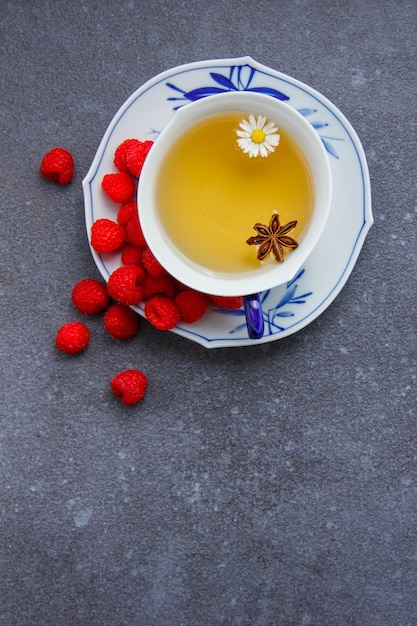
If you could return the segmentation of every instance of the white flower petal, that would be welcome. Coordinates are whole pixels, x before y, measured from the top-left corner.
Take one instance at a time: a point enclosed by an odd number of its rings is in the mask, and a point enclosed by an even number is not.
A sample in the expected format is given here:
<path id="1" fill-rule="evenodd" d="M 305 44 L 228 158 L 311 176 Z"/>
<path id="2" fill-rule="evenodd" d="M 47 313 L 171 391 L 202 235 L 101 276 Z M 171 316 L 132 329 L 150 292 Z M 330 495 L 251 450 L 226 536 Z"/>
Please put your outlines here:
<path id="1" fill-rule="evenodd" d="M 250 134 L 251 133 L 253 129 L 252 128 L 247 120 L 243 119 L 239 124 L 240 128 L 244 131 Z"/>
<path id="2" fill-rule="evenodd" d="M 268 135 L 265 140 L 265 144 L 266 143 L 274 147 L 278 146 L 278 145 L 280 141 L 280 136 L 275 134 L 276 135 Z"/>
<path id="3" fill-rule="evenodd" d="M 278 129 L 277 128 L 274 123 L 275 122 L 268 122 L 265 126 L 264 124 L 263 130 L 265 133 L 266 134 L 271 134 L 277 132 Z"/>
<path id="4" fill-rule="evenodd" d="M 240 130 L 235 131 L 238 137 L 237 142 L 239 146 L 245 154 L 249 154 L 249 157 L 256 157 L 260 155 L 265 157 L 275 150 L 279 143 L 281 137 L 277 133 L 278 129 L 273 121 L 267 122 L 265 116 L 259 115 L 256 118 L 254 114 L 249 114 L 249 118 L 241 120 L 239 123 Z M 255 130 L 261 130 L 264 134 L 264 139 L 261 143 L 253 141 L 252 135 Z"/>

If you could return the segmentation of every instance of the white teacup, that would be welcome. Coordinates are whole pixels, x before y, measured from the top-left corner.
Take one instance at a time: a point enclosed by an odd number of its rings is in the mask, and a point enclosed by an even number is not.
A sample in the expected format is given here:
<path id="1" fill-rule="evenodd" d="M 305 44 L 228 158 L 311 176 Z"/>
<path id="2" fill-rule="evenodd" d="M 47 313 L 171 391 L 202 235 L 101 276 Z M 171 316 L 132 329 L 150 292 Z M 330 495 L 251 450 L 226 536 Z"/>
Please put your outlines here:
<path id="1" fill-rule="evenodd" d="M 257 294 L 290 281 L 300 269 L 319 241 L 329 214 L 332 192 L 332 182 L 329 161 L 320 137 L 303 116 L 290 106 L 272 97 L 252 92 L 240 91 L 209 96 L 180 108 L 158 137 L 148 155 L 141 173 L 138 189 L 138 208 L 142 229 L 147 242 L 154 255 L 170 274 L 190 288 L 209 294 L 225 296 L 244 296 L 249 335 L 255 339 L 263 335 L 263 318 Z M 286 253 L 284 262 L 260 262 L 255 268 L 241 272 L 219 271 L 204 267 L 187 256 L 169 236 L 162 220 L 158 204 L 158 186 L 160 182 L 160 170 L 167 154 L 184 132 L 206 119 L 229 112 L 235 112 L 243 119 L 252 114 L 257 118 L 260 114 L 278 127 L 278 133 L 285 132 L 297 145 L 308 167 L 312 183 L 312 204 L 308 220 L 297 239 L 298 247 Z M 256 234 L 252 224 L 248 224 L 248 237 Z M 265 160 L 271 157 L 256 156 L 257 160 Z M 242 153 L 242 158 L 249 159 L 248 155 Z M 204 237 L 204 231 L 198 235 Z M 256 248 L 252 250 L 256 257 Z"/>

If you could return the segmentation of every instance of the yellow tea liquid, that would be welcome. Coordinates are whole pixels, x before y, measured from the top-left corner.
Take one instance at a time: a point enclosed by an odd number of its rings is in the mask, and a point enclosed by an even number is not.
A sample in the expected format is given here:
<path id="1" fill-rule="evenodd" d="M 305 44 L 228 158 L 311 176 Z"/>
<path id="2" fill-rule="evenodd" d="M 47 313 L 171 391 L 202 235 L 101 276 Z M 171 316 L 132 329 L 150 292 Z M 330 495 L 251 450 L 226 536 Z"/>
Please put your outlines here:
<path id="1" fill-rule="evenodd" d="M 257 247 L 246 244 L 247 239 L 256 234 L 252 226 L 257 222 L 268 224 L 273 212 L 278 212 L 281 225 L 295 219 L 299 224 L 288 234 L 297 240 L 308 220 L 312 210 L 313 192 L 311 175 L 297 144 L 279 127 L 280 142 L 274 152 L 265 157 L 250 157 L 238 147 L 236 131 L 241 120 L 250 114 L 228 113 L 209 118 L 191 127 L 181 135 L 165 157 L 159 174 L 157 202 L 161 224 L 172 241 L 184 255 L 208 271 L 233 273 L 250 271 L 259 267 L 261 262 L 256 259 Z"/>

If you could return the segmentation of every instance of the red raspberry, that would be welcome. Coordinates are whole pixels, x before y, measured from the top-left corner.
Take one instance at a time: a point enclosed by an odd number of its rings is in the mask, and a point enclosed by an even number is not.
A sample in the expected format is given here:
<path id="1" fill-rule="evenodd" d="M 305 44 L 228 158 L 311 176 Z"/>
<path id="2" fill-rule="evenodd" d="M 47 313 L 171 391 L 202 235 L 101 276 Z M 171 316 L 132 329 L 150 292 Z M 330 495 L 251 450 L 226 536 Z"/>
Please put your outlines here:
<path id="1" fill-rule="evenodd" d="M 110 296 L 121 304 L 130 305 L 138 304 L 142 300 L 144 292 L 143 282 L 145 277 L 145 272 L 142 267 L 131 265 L 127 265 L 116 269 L 110 276 L 108 282 L 108 292 Z"/>
<path id="2" fill-rule="evenodd" d="M 190 289 L 190 288 L 181 282 L 176 279 L 175 280 L 176 290 L 178 293 L 182 291 L 186 291 Z"/>
<path id="3" fill-rule="evenodd" d="M 128 370 L 124 370 L 113 377 L 110 383 L 113 393 L 117 397 L 121 398 L 122 403 L 129 405 L 137 404 L 143 397 L 148 385 L 146 376 L 141 371 L 132 369 Z"/>
<path id="4" fill-rule="evenodd" d="M 142 262 L 143 266 L 148 273 L 149 274 L 154 277 L 159 277 L 167 274 L 167 272 L 153 254 L 149 248 L 145 248 L 143 251 L 143 257 Z"/>
<path id="5" fill-rule="evenodd" d="M 56 147 L 44 155 L 40 165 L 40 174 L 47 179 L 58 183 L 64 185 L 68 184 L 72 180 L 74 173 L 74 162 L 71 153 L 60 147 Z"/>
<path id="6" fill-rule="evenodd" d="M 145 316 L 151 324 L 160 330 L 168 330 L 174 327 L 180 322 L 181 318 L 180 312 L 177 306 L 173 300 L 163 297 L 155 296 L 146 302 L 144 309 Z"/>
<path id="7" fill-rule="evenodd" d="M 210 295 L 209 298 L 212 303 L 219 308 L 230 310 L 240 309 L 243 305 L 243 298 L 240 296 L 232 297 L 222 296 L 218 296 Z"/>
<path id="8" fill-rule="evenodd" d="M 143 250 L 139 248 L 128 242 L 124 246 L 122 250 L 121 260 L 124 265 L 141 265 L 142 262 Z"/>
<path id="9" fill-rule="evenodd" d="M 70 322 L 63 325 L 58 331 L 56 335 L 55 342 L 58 349 L 67 354 L 76 354 L 86 349 L 89 343 L 90 333 L 88 327 L 84 324 L 80 322 Z"/>
<path id="10" fill-rule="evenodd" d="M 159 277 L 155 277 L 147 275 L 144 282 L 144 292 L 143 299 L 147 300 L 156 295 L 167 298 L 172 299 L 174 298 L 176 292 L 176 288 L 174 279 L 168 274 Z"/>
<path id="11" fill-rule="evenodd" d="M 87 278 L 80 281 L 75 285 L 72 291 L 72 301 L 75 307 L 81 312 L 88 315 L 94 315 L 100 313 L 106 309 L 110 301 L 106 285 L 96 280 Z"/>
<path id="12" fill-rule="evenodd" d="M 107 332 L 115 339 L 127 340 L 133 338 L 139 330 L 139 317 L 135 311 L 128 306 L 120 304 L 112 304 L 107 310 L 104 316 L 104 326 Z"/>
<path id="13" fill-rule="evenodd" d="M 119 171 L 124 172 L 128 171 L 126 160 L 127 152 L 134 146 L 140 144 L 139 139 L 127 139 L 121 143 L 116 149 L 114 156 L 114 164 Z"/>
<path id="14" fill-rule="evenodd" d="M 100 253 L 111 253 L 119 249 L 126 239 L 126 234 L 124 228 L 115 222 L 106 218 L 101 218 L 93 222 L 91 229 L 91 245 L 96 252 Z"/>
<path id="15" fill-rule="evenodd" d="M 209 299 L 207 295 L 194 290 L 183 290 L 175 297 L 175 301 L 180 311 L 183 321 L 190 324 L 195 322 L 201 318 L 207 310 L 209 302 Z"/>
<path id="16" fill-rule="evenodd" d="M 131 175 L 125 172 L 105 174 L 102 181 L 102 188 L 105 194 L 114 202 L 123 203 L 128 201 L 134 196 L 136 189 L 135 183 Z"/>
<path id="17" fill-rule="evenodd" d="M 153 144 L 153 141 L 147 140 L 131 147 L 128 151 L 126 157 L 126 161 L 127 167 L 131 174 L 135 176 L 135 177 L 139 177 L 144 163 L 148 153 L 151 148 Z"/>
<path id="18" fill-rule="evenodd" d="M 146 247 L 146 241 L 143 234 L 140 223 L 138 214 L 135 214 L 129 221 L 126 225 L 125 228 L 127 239 L 134 245 L 141 248 Z"/>
<path id="19" fill-rule="evenodd" d="M 117 214 L 117 222 L 122 226 L 126 226 L 131 219 L 137 214 L 137 202 L 132 200 L 127 202 L 123 203 L 120 207 Z"/>

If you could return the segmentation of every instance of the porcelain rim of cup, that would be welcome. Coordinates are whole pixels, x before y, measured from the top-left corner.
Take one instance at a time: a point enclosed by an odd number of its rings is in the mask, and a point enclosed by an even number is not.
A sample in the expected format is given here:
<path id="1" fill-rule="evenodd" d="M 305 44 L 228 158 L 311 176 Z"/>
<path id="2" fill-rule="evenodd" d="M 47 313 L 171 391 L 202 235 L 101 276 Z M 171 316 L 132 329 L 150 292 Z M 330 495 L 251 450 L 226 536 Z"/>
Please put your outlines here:
<path id="1" fill-rule="evenodd" d="M 323 233 L 330 211 L 332 192 L 332 179 L 329 160 L 319 135 L 303 116 L 289 105 L 267 95 L 252 92 L 240 91 L 213 95 L 184 106 L 177 111 L 156 140 L 146 159 L 139 181 L 137 198 L 140 221 L 148 246 L 159 261 L 171 275 L 189 287 L 206 293 L 227 296 L 246 295 L 267 290 L 289 282 L 301 268 L 314 249 Z M 158 218 L 155 200 L 159 166 L 168 150 L 181 132 L 203 119 L 226 111 L 255 111 L 273 121 L 292 135 L 307 159 L 314 182 L 314 206 L 312 218 L 304 230 L 297 249 L 287 255 L 284 263 L 264 264 L 258 269 L 243 273 L 212 272 L 198 265 L 184 256 L 168 238 Z"/>

